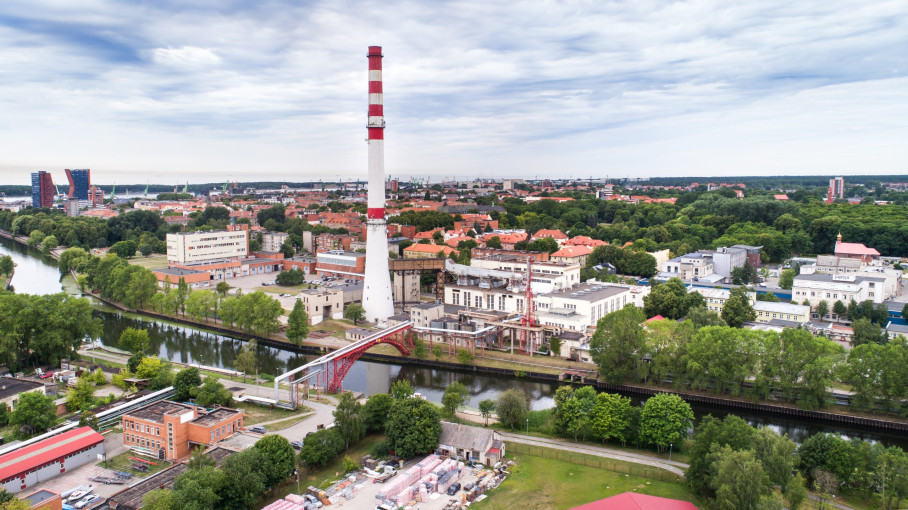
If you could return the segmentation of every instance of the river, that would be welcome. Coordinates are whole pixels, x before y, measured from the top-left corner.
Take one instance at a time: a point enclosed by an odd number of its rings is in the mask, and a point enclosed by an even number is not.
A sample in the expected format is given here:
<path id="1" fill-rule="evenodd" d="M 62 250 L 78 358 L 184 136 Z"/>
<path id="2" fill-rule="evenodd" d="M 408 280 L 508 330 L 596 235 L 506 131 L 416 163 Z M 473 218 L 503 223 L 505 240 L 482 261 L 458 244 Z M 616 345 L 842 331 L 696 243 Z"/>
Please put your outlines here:
<path id="1" fill-rule="evenodd" d="M 557 384 L 452 371 L 374 362 L 357 361 L 343 381 L 344 389 L 371 394 L 388 391 L 392 382 L 399 379 L 408 379 L 416 390 L 432 401 L 439 402 L 446 386 L 454 381 L 459 381 L 469 388 L 470 395 L 467 406 L 476 409 L 481 399 L 495 399 L 498 394 L 510 388 L 518 388 L 530 395 L 532 409 L 551 408 Z M 177 362 L 233 369 L 233 362 L 244 342 L 235 338 L 197 328 L 118 311 L 100 302 L 95 302 L 95 313 L 103 322 L 101 341 L 104 345 L 116 347 L 121 332 L 128 327 L 148 329 L 152 350 L 162 357 Z M 13 282 L 17 292 L 41 294 L 59 292 L 64 288 L 53 260 L 11 241 L 0 238 L 0 255 L 11 254 L 18 264 Z M 762 414 L 736 412 L 751 425 L 768 426 L 781 433 L 786 433 L 797 442 L 816 432 L 836 432 L 847 436 L 879 441 L 908 450 L 908 438 L 900 435 L 865 431 L 837 425 L 829 425 Z M 259 369 L 261 373 L 274 375 L 306 363 L 313 357 L 260 345 L 258 349 Z M 698 420 L 705 415 L 723 416 L 729 412 L 719 408 L 694 403 L 693 409 Z M 66 278 L 66 291 L 79 292 Z"/>

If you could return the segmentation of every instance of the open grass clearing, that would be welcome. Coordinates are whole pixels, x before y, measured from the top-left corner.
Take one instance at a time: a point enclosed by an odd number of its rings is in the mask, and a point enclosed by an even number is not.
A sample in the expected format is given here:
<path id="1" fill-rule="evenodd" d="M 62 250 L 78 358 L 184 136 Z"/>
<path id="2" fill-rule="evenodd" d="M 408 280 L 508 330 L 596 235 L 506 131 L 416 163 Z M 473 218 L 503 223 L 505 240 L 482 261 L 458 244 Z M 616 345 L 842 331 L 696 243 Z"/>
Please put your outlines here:
<path id="1" fill-rule="evenodd" d="M 481 510 L 547 509 L 567 509 L 625 492 L 632 492 L 689 501 L 701 506 L 684 483 L 665 482 L 625 473 L 611 471 L 533 455 L 508 453 L 516 463 L 512 470 L 512 475 L 497 488 L 489 492 L 487 499 L 471 506 Z"/>
<path id="2" fill-rule="evenodd" d="M 287 420 L 295 418 L 300 419 L 304 414 L 307 415 L 311 411 L 307 408 L 301 408 L 300 410 L 294 411 L 278 408 L 271 409 L 267 407 L 245 402 L 237 403 L 237 408 L 243 410 L 245 415 L 244 420 L 244 425 L 248 427 L 259 423 L 280 420 Z"/>
<path id="3" fill-rule="evenodd" d="M 168 263 L 167 256 L 163 254 L 156 254 L 146 257 L 140 255 L 126 259 L 129 264 L 141 266 L 151 270 L 164 268 L 168 267 Z"/>
<path id="4" fill-rule="evenodd" d="M 117 471 L 121 471 L 130 473 L 139 478 L 144 478 L 167 468 L 171 466 L 171 463 L 165 460 L 154 459 L 138 455 L 130 451 L 127 451 L 108 459 L 105 464 L 103 461 L 100 465 L 109 469 Z M 141 465 L 145 465 L 149 468 L 147 472 L 138 471 L 132 468 L 133 465 Z M 141 459 L 149 462 L 144 462 L 131 459 L 130 457 Z"/>
<path id="5" fill-rule="evenodd" d="M 273 423 L 267 425 L 268 430 L 273 432 L 274 431 L 282 430 L 290 427 L 307 419 L 316 413 L 307 413 L 300 416 L 293 417 Z"/>

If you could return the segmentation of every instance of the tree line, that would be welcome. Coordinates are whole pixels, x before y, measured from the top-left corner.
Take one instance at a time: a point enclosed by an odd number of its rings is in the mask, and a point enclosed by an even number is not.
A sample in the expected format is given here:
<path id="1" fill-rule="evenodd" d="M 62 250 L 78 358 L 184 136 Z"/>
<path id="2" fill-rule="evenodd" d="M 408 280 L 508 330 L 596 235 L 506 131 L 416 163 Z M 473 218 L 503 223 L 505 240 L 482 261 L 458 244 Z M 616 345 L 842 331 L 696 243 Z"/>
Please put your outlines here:
<path id="1" fill-rule="evenodd" d="M 690 458 L 686 478 L 695 492 L 707 498 L 719 509 L 747 509 L 784 508 L 783 497 L 789 509 L 796 510 L 807 500 L 807 488 L 813 489 L 825 503 L 840 494 L 851 494 L 882 508 L 899 508 L 901 499 L 908 494 L 908 455 L 898 447 L 886 447 L 880 443 L 854 439 L 848 440 L 834 434 L 819 433 L 811 436 L 798 445 L 786 435 L 780 435 L 768 428 L 753 428 L 738 416 L 730 415 L 720 420 L 709 415 L 702 419 L 686 448 Z"/>
<path id="2" fill-rule="evenodd" d="M 859 409 L 904 414 L 908 409 L 904 401 L 908 395 L 908 341 L 900 337 L 885 344 L 870 343 L 858 346 L 848 352 L 835 342 L 802 329 L 788 328 L 781 333 L 734 328 L 727 325 L 698 324 L 689 316 L 685 321 L 665 320 L 646 323 L 644 311 L 629 305 L 600 319 L 590 344 L 591 356 L 604 380 L 613 384 L 632 382 L 658 385 L 669 384 L 676 388 L 761 398 L 772 397 L 795 403 L 807 409 L 823 408 L 831 403 L 828 388 L 837 382 L 851 385 L 854 392 L 853 403 Z"/>

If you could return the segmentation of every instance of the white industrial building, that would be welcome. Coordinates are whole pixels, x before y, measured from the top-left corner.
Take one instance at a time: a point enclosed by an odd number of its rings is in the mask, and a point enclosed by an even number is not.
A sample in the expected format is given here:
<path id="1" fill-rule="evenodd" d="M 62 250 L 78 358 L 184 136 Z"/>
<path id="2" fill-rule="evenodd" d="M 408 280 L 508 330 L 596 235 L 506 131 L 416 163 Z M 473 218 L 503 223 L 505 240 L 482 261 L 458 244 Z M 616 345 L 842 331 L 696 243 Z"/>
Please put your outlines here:
<path id="1" fill-rule="evenodd" d="M 271 253 L 276 253 L 281 251 L 281 248 L 288 238 L 290 234 L 282 232 L 264 232 L 262 235 L 261 251 Z"/>
<path id="2" fill-rule="evenodd" d="M 816 306 L 821 301 L 826 301 L 830 308 L 837 300 L 847 304 L 852 299 L 858 302 L 869 300 L 875 303 L 882 303 L 885 298 L 885 286 L 886 278 L 882 276 L 878 277 L 860 276 L 853 274 L 835 274 L 816 273 L 812 274 L 800 274 L 794 278 L 792 290 L 792 301 L 798 303 L 807 300 L 811 306 Z"/>
<path id="3" fill-rule="evenodd" d="M 167 256 L 169 264 L 186 264 L 203 263 L 224 260 L 233 260 L 246 257 L 248 253 L 248 232 L 244 230 L 224 231 L 207 231 L 172 233 L 166 235 Z"/>

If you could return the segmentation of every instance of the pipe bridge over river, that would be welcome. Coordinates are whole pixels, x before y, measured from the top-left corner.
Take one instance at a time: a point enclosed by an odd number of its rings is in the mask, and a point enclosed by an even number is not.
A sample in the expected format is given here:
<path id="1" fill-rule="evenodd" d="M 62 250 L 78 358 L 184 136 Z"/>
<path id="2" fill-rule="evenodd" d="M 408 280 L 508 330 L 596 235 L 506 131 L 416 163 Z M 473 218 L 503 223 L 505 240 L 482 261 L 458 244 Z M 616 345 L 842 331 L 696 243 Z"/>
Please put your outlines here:
<path id="1" fill-rule="evenodd" d="M 414 347 L 414 337 L 412 333 L 413 324 L 408 321 L 384 329 L 351 344 L 331 352 L 302 366 L 280 375 L 274 379 L 274 399 L 247 396 L 248 400 L 256 401 L 296 409 L 304 398 L 308 397 L 308 388 L 311 382 L 331 393 L 341 390 L 342 381 L 357 359 L 370 348 L 380 344 L 391 344 L 404 356 L 409 355 Z M 290 388 L 290 404 L 281 401 L 279 389 L 280 383 L 288 381 Z"/>

